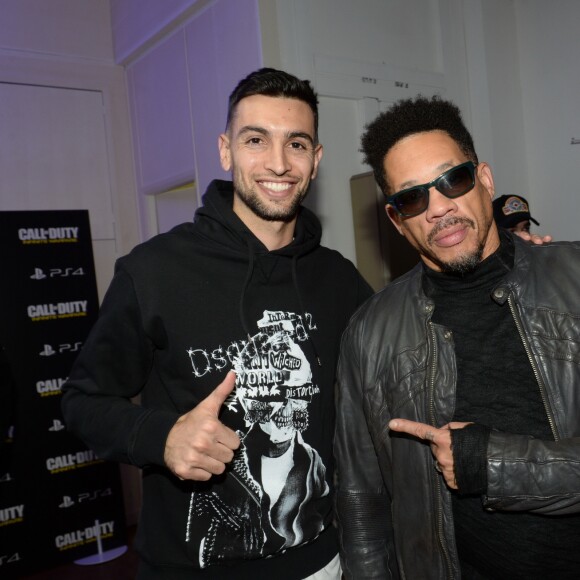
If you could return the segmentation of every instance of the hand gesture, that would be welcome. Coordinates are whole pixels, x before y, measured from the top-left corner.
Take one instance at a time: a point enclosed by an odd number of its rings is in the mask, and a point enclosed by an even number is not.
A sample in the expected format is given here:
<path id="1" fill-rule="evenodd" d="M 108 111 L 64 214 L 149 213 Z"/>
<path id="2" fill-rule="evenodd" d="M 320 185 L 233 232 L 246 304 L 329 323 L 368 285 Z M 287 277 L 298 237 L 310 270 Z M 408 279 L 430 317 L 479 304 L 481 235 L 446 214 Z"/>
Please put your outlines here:
<path id="1" fill-rule="evenodd" d="M 394 419 L 389 422 L 389 428 L 394 431 L 405 433 L 416 437 L 421 440 L 429 442 L 432 453 L 435 459 L 435 469 L 441 473 L 444 478 L 447 485 L 452 489 L 458 489 L 455 476 L 454 461 L 451 445 L 451 429 L 458 429 L 463 428 L 470 423 L 464 422 L 452 422 L 447 424 L 440 428 L 417 422 L 404 419 Z"/>
<path id="2" fill-rule="evenodd" d="M 179 418 L 169 433 L 166 443 L 164 457 L 167 467 L 181 480 L 207 481 L 213 476 L 224 472 L 227 464 L 233 459 L 234 451 L 240 446 L 240 439 L 236 433 L 219 421 L 218 415 L 222 405 L 235 386 L 235 373 L 231 370 L 220 385 L 194 408 Z"/>

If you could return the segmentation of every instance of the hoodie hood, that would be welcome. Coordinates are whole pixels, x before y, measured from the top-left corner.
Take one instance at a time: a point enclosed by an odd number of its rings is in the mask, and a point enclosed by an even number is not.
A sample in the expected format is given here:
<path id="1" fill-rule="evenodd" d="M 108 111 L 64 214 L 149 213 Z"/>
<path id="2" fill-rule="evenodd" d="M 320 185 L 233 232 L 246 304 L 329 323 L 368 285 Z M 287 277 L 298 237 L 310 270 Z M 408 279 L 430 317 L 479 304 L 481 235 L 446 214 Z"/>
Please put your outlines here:
<path id="1" fill-rule="evenodd" d="M 231 181 L 215 180 L 210 183 L 206 192 L 203 196 L 203 204 L 195 213 L 194 221 L 197 230 L 200 234 L 209 238 L 214 242 L 226 246 L 233 250 L 247 252 L 251 250 L 253 254 L 264 254 L 270 252 L 264 245 L 251 231 L 233 211 L 233 185 Z M 292 243 L 271 253 L 276 255 L 292 257 L 302 256 L 316 249 L 320 244 L 322 230 L 320 222 L 314 214 L 305 207 L 300 207 Z"/>
<path id="2" fill-rule="evenodd" d="M 214 244 L 220 244 L 236 252 L 245 252 L 248 257 L 248 266 L 239 301 L 239 316 L 245 332 L 251 340 L 251 335 L 244 308 L 246 292 L 253 276 L 256 259 L 263 255 L 269 254 L 291 259 L 291 273 L 293 285 L 302 314 L 305 320 L 305 310 L 298 279 L 298 259 L 320 247 L 321 226 L 319 221 L 311 211 L 303 207 L 299 209 L 294 238 L 289 245 L 271 252 L 262 243 L 233 211 L 233 182 L 215 179 L 210 184 L 203 198 L 203 205 L 195 212 L 194 223 L 199 234 L 209 239 Z M 309 339 L 319 366 L 321 362 L 315 344 Z"/>

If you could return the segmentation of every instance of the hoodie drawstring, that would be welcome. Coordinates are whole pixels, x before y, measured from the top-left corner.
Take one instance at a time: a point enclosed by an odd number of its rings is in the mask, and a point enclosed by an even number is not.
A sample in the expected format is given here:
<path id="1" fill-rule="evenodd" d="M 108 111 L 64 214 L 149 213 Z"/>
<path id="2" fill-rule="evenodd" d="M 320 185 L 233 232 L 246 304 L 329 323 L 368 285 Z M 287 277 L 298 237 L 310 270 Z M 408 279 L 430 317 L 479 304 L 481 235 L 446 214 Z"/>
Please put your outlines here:
<path id="1" fill-rule="evenodd" d="M 249 329 L 249 327 L 246 321 L 244 311 L 244 302 L 246 291 L 253 274 L 255 261 L 254 258 L 254 253 L 251 243 L 248 246 L 248 258 L 249 262 L 247 271 L 240 297 L 239 306 L 239 313 L 242 327 L 247 336 L 250 343 L 252 340 Z"/>
<path id="2" fill-rule="evenodd" d="M 302 315 L 304 324 L 307 322 L 306 313 L 300 292 L 299 287 L 297 273 L 297 255 L 292 256 L 292 265 L 291 267 L 292 279 Z M 307 332 L 308 338 L 312 348 L 319 367 L 322 367 L 321 361 L 316 348 L 313 340 L 311 336 L 310 332 Z"/>
<path id="3" fill-rule="evenodd" d="M 248 248 L 248 266 L 246 275 L 240 296 L 239 305 L 239 315 L 243 329 L 250 342 L 253 340 L 245 317 L 244 308 L 244 304 L 246 292 L 253 274 L 255 263 L 254 248 L 249 243 Z M 304 323 L 305 325 L 307 321 L 306 312 L 299 288 L 297 270 L 297 256 L 293 255 L 291 265 L 291 274 L 294 287 Z M 310 332 L 307 332 L 308 339 L 319 367 L 323 366 L 322 365 L 317 349 L 311 336 Z"/>

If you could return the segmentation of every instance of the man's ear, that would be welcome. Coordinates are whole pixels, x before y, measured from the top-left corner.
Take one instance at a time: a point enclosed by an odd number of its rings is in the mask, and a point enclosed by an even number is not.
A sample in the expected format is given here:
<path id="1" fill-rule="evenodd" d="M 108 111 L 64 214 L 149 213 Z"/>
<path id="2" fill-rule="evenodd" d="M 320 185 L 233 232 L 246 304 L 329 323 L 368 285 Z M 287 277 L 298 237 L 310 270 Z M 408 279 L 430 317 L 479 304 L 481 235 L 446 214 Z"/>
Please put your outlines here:
<path id="1" fill-rule="evenodd" d="M 229 136 L 225 133 L 221 133 L 218 139 L 218 146 L 220 158 L 220 162 L 222 167 L 224 171 L 229 172 L 231 168 L 231 153 Z"/>
<path id="2" fill-rule="evenodd" d="M 323 147 L 321 144 L 317 144 L 314 149 L 313 170 L 311 174 L 311 179 L 315 179 L 317 174 L 319 164 L 323 154 Z"/>
<path id="3" fill-rule="evenodd" d="M 495 195 L 495 189 L 493 176 L 491 168 L 486 162 L 482 162 L 478 164 L 476 169 L 478 178 L 484 187 L 487 191 L 491 199 L 493 199 Z"/>
<path id="4" fill-rule="evenodd" d="M 390 220 L 401 235 L 404 235 L 402 231 L 401 222 L 401 217 L 397 210 L 393 208 L 393 206 L 388 203 L 385 207 L 386 213 Z"/>

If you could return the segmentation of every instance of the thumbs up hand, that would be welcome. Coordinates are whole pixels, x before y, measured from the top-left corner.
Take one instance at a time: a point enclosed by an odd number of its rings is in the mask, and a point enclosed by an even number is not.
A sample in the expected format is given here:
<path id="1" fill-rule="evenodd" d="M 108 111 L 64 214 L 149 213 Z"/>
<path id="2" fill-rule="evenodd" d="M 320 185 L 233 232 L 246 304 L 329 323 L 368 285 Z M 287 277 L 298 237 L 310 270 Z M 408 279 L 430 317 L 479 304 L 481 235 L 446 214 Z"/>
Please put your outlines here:
<path id="1" fill-rule="evenodd" d="M 194 408 L 179 418 L 169 433 L 166 443 L 164 457 L 167 467 L 179 478 L 200 481 L 207 481 L 215 474 L 220 474 L 224 472 L 227 464 L 233 459 L 234 451 L 240 446 L 240 439 L 236 433 L 219 421 L 218 415 L 222 405 L 235 386 L 235 373 L 231 370 L 217 388 Z"/>

